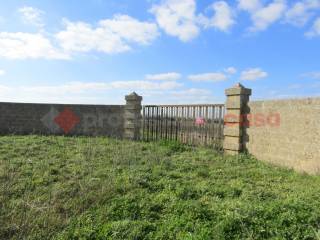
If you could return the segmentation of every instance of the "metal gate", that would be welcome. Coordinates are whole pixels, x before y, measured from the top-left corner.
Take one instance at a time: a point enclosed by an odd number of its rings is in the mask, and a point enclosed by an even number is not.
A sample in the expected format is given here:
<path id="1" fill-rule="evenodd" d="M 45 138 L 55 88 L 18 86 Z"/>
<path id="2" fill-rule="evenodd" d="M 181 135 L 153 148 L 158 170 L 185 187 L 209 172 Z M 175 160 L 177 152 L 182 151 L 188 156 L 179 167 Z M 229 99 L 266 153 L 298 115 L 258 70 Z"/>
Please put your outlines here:
<path id="1" fill-rule="evenodd" d="M 205 105 L 149 105 L 143 106 L 143 130 L 142 134 L 143 140 L 149 141 L 162 139 L 169 140 L 173 140 L 192 145 L 201 145 L 212 146 L 220 148 L 222 147 L 223 137 L 223 130 L 224 120 L 223 122 L 225 108 L 223 104 L 207 104 Z"/>

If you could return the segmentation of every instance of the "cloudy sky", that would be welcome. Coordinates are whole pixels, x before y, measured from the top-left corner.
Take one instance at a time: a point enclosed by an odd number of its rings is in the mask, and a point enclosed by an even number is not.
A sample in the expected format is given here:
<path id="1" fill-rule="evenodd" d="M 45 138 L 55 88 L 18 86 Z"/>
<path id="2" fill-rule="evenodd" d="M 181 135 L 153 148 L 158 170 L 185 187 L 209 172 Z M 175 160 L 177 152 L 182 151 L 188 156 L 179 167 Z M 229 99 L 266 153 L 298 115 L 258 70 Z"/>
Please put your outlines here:
<path id="1" fill-rule="evenodd" d="M 238 82 L 253 89 L 253 99 L 320 96 L 320 0 L 241 0 L 225 1 L 203 0 L 44 0 L 11 0 L 2 2 L 0 6 L 0 101 L 112 104 L 124 103 L 124 95 L 134 91 L 144 96 L 144 103 L 215 103 L 224 101 L 224 89 Z"/>

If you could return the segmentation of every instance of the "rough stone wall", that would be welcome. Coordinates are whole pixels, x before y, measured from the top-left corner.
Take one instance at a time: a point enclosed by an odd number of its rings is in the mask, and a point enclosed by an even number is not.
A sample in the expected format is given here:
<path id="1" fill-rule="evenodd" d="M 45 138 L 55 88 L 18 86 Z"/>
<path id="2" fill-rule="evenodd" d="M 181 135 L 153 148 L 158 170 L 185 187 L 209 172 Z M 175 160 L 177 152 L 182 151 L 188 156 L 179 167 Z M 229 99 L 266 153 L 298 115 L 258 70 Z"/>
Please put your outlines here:
<path id="1" fill-rule="evenodd" d="M 0 134 L 46 134 L 69 135 L 77 135 L 110 136 L 119 138 L 123 138 L 124 128 L 124 116 L 125 106 L 101 105 L 71 105 L 49 104 L 35 104 L 13 103 L 0 103 Z"/>
<path id="2" fill-rule="evenodd" d="M 268 101 L 253 101 L 249 102 L 250 113 L 249 120 L 249 125 L 246 130 L 247 136 L 245 144 L 248 151 L 256 157 L 257 159 L 292 168 L 298 171 L 312 173 L 320 173 L 320 98 L 309 98 L 307 99 L 284 100 Z"/>

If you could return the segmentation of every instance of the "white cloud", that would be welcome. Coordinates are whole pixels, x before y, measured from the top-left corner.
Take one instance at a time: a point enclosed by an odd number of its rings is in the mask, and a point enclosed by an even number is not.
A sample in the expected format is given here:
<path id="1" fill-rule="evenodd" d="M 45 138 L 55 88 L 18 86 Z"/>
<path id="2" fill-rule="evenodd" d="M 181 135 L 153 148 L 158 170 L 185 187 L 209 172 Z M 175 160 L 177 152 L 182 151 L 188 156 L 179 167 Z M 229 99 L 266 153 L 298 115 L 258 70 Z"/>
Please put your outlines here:
<path id="1" fill-rule="evenodd" d="M 285 12 L 287 6 L 285 0 L 275 0 L 275 1 L 264 7 L 259 9 L 256 11 L 252 13 L 251 17 L 253 22 L 253 26 L 249 29 L 252 31 L 262 31 L 266 29 L 272 24 L 279 20 L 283 15 Z"/>
<path id="2" fill-rule="evenodd" d="M 299 1 L 297 2 L 286 12 L 285 17 L 286 22 L 290 23 L 297 26 L 301 26 L 305 25 L 308 21 L 314 14 L 314 10 L 319 9 L 320 7 L 320 0 L 302 0 L 304 1 Z"/>
<path id="3" fill-rule="evenodd" d="M 89 24 L 82 22 L 75 22 L 66 21 L 66 30 L 59 32 L 56 37 L 64 50 L 72 52 L 79 52 L 98 51 L 110 54 L 124 52 L 131 49 L 131 44 L 134 43 L 144 45 L 148 44 L 158 37 L 159 33 L 156 24 L 139 21 L 127 15 L 115 15 L 113 19 L 106 19 L 99 22 L 97 27 L 95 28 Z"/>
<path id="4" fill-rule="evenodd" d="M 300 84 L 292 84 L 287 87 L 290 89 L 294 89 L 292 90 L 299 89 L 303 88 L 304 87 Z"/>
<path id="5" fill-rule="evenodd" d="M 191 104 L 189 103 L 199 104 L 216 102 L 216 100 L 210 91 L 206 89 L 192 88 L 188 88 L 190 89 L 173 90 L 165 91 L 146 91 L 142 92 L 142 96 L 144 97 L 144 102 L 146 102 L 149 104 Z"/>
<path id="6" fill-rule="evenodd" d="M 261 4 L 260 0 L 238 0 L 238 8 L 245 11 L 252 12 L 253 12 L 258 9 L 261 8 Z"/>
<path id="7" fill-rule="evenodd" d="M 224 72 L 228 73 L 226 74 L 231 74 L 232 75 L 236 73 L 237 73 L 237 69 L 233 67 L 229 67 L 225 69 L 224 68 Z"/>
<path id="8" fill-rule="evenodd" d="M 238 0 L 238 8 L 241 10 L 246 11 L 250 13 L 252 22 L 253 22 L 253 26 L 250 27 L 249 30 L 254 32 L 258 31 L 262 31 L 268 28 L 269 26 L 282 18 L 287 8 L 286 1 L 287 0 L 274 0 L 270 3 L 267 5 L 263 5 L 261 1 L 262 0 Z"/>
<path id="9" fill-rule="evenodd" d="M 183 0 L 185 1 L 177 0 L 164 0 L 161 4 L 153 6 L 150 11 L 155 15 L 158 25 L 169 35 L 178 37 L 181 40 L 186 42 L 198 36 L 200 30 L 196 23 L 197 18 L 195 14 L 196 10 L 196 2 L 193 0 Z"/>
<path id="10" fill-rule="evenodd" d="M 310 31 L 306 33 L 305 32 L 305 36 L 312 38 L 313 37 L 320 36 L 320 17 L 316 19 Z"/>
<path id="11" fill-rule="evenodd" d="M 320 80 L 320 71 L 318 72 L 311 72 L 302 74 L 302 77 L 305 78 L 309 78 L 313 79 Z"/>
<path id="12" fill-rule="evenodd" d="M 80 94 L 86 92 L 95 91 L 118 90 L 138 91 L 139 90 L 168 90 L 177 88 L 183 85 L 176 82 L 161 82 L 161 83 L 146 81 L 115 81 L 107 83 L 103 82 L 69 82 L 62 85 L 46 86 L 22 87 L 21 89 L 25 91 L 36 93 L 59 94 L 57 95 L 70 94 Z"/>
<path id="13" fill-rule="evenodd" d="M 214 12 L 214 16 L 210 19 L 202 15 L 201 14 L 200 20 L 205 27 L 207 28 L 212 27 L 218 29 L 222 31 L 227 31 L 229 30 L 231 26 L 235 24 L 235 19 L 234 21 L 232 10 L 228 3 L 224 1 L 217 1 L 212 4 L 211 8 L 212 8 Z"/>
<path id="14" fill-rule="evenodd" d="M 134 91 L 145 94 L 152 93 L 167 93 L 173 91 L 178 91 L 175 89 L 180 89 L 183 85 L 174 81 L 166 82 L 140 81 L 115 81 L 113 82 L 67 82 L 61 85 L 23 86 L 12 86 L 0 85 L 0 95 L 1 101 L 18 102 L 23 102 L 70 103 L 82 103 L 87 104 L 91 103 L 98 104 L 109 102 L 107 103 L 119 104 L 119 101 L 124 101 L 124 95 Z"/>
<path id="15" fill-rule="evenodd" d="M 268 1 L 256 0 L 238 0 L 238 9 L 246 11 L 251 15 L 251 19 L 254 24 L 248 29 L 253 32 L 266 30 L 268 27 L 276 22 L 281 20 L 285 23 L 291 24 L 295 26 L 303 26 L 316 14 L 316 10 L 320 9 L 320 0 L 303 0 L 295 1 L 290 7 L 286 4 L 292 1 L 280 0 L 275 0 L 271 1 L 267 4 L 262 4 Z M 312 32 L 307 33 L 307 35 L 314 35 L 314 30 L 312 34 Z"/>
<path id="16" fill-rule="evenodd" d="M 141 90 L 168 90 L 177 88 L 182 86 L 183 85 L 174 81 L 164 82 L 160 82 L 140 81 L 115 81 L 117 82 L 112 82 L 110 85 L 111 89 L 119 89 L 132 90 L 132 91 L 136 89 Z"/>
<path id="17" fill-rule="evenodd" d="M 214 28 L 225 32 L 229 30 L 231 26 L 235 24 L 234 16 L 232 9 L 226 1 L 217 1 L 212 4 L 208 9 L 213 10 L 214 14 L 211 18 L 206 16 L 203 14 L 196 14 L 196 0 L 163 0 L 159 5 L 155 5 L 151 8 L 150 12 L 154 14 L 157 22 L 161 29 L 162 29 L 169 35 L 177 37 L 182 41 L 186 42 L 196 38 L 199 34 L 202 28 Z"/>
<path id="18" fill-rule="evenodd" d="M 42 58 L 47 59 L 69 59 L 68 55 L 54 47 L 50 41 L 46 37 L 39 33 L 34 34 L 18 32 L 14 33 L 4 32 L 0 32 L 0 57 L 11 59 L 25 59 L 29 58 L 34 59 Z"/>
<path id="19" fill-rule="evenodd" d="M 2 76 L 6 74 L 5 70 L 0 69 L 0 76 Z"/>
<path id="20" fill-rule="evenodd" d="M 167 95 L 169 99 L 168 99 L 171 103 L 174 102 L 179 104 L 184 103 L 190 104 L 190 102 L 195 103 L 204 103 L 209 102 L 213 98 L 212 94 L 209 90 L 203 89 L 193 88 L 189 88 L 191 89 L 178 90 L 172 91 L 167 94 Z"/>
<path id="21" fill-rule="evenodd" d="M 141 44 L 150 44 L 154 39 L 158 37 L 159 33 L 158 32 L 157 25 L 153 23 L 147 22 L 143 22 L 133 18 L 127 15 L 115 15 L 113 19 L 108 19 L 100 21 L 99 25 L 104 29 L 113 33 L 119 36 L 123 39 L 130 42 L 135 42 Z"/>
<path id="22" fill-rule="evenodd" d="M 133 44 L 145 45 L 151 43 L 158 35 L 158 29 L 156 24 L 147 22 L 141 22 L 133 18 L 126 15 L 117 15 L 112 19 L 108 19 L 100 21 L 96 29 L 89 24 L 81 22 L 66 22 L 66 29 L 56 34 L 54 39 L 50 39 L 42 33 L 6 32 L 0 32 L 0 57 L 11 59 L 37 59 L 41 58 L 46 59 L 70 59 L 73 52 L 79 52 L 98 51 L 106 53 L 118 53 L 127 51 L 131 49 Z M 53 45 L 54 40 L 57 40 L 58 46 Z M 24 13 L 27 10 L 23 9 Z"/>
<path id="23" fill-rule="evenodd" d="M 24 23 L 33 25 L 39 27 L 44 27 L 43 16 L 45 13 L 41 10 L 33 7 L 27 6 L 21 7 L 23 8 L 18 9 L 18 11 L 21 15 L 22 19 Z"/>
<path id="24" fill-rule="evenodd" d="M 9 87 L 4 85 L 0 85 L 0 91 L 1 97 L 1 101 L 3 101 L 3 96 L 9 94 L 14 95 L 14 92 L 12 92 L 12 88 Z"/>
<path id="25" fill-rule="evenodd" d="M 188 76 L 188 79 L 192 81 L 201 82 L 201 81 L 210 82 L 217 82 L 224 81 L 228 79 L 226 75 L 222 73 L 204 73 L 202 74 L 192 75 Z"/>
<path id="26" fill-rule="evenodd" d="M 255 80 L 267 77 L 268 75 L 268 73 L 264 71 L 259 68 L 253 68 L 241 72 L 241 76 L 240 79 L 243 80 L 255 81 Z"/>
<path id="27" fill-rule="evenodd" d="M 180 79 L 181 78 L 181 74 L 175 72 L 171 72 L 169 73 L 153 74 L 149 74 L 145 76 L 146 80 L 150 80 L 167 81 L 175 81 Z"/>
<path id="28" fill-rule="evenodd" d="M 81 82 L 69 82 L 61 85 L 35 86 L 31 86 L 26 87 L 24 86 L 20 88 L 23 91 L 27 92 L 31 92 L 37 94 L 41 93 L 42 94 L 54 95 L 75 94 L 79 94 L 90 91 L 102 91 L 110 89 L 110 87 L 108 84 L 99 82 L 87 82 L 89 83 Z"/>
<path id="29" fill-rule="evenodd" d="M 175 96 L 179 97 L 187 95 L 191 95 L 195 96 L 196 94 L 196 96 L 207 95 L 211 93 L 210 91 L 206 89 L 191 88 L 189 89 L 174 91 L 170 92 Z"/>

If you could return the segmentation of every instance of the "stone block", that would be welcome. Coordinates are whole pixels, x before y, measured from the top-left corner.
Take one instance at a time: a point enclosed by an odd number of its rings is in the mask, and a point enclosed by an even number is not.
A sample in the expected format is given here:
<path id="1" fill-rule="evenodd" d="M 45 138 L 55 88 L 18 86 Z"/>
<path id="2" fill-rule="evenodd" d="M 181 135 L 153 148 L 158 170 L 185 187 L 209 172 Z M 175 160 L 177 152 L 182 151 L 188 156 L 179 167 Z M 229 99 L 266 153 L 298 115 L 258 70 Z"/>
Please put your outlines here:
<path id="1" fill-rule="evenodd" d="M 225 90 L 225 95 L 227 96 L 244 95 L 250 95 L 252 94 L 252 90 L 247 88 L 246 88 L 239 83 L 237 85 L 231 88 Z"/>
<path id="2" fill-rule="evenodd" d="M 239 151 L 242 150 L 242 143 L 239 141 L 242 140 L 238 137 L 232 137 L 228 136 L 224 138 L 224 141 L 223 148 L 229 150 L 235 150 Z"/>
<path id="3" fill-rule="evenodd" d="M 230 109 L 241 109 L 241 108 L 243 104 L 242 104 L 240 96 L 232 96 L 228 97 L 226 102 L 226 106 L 225 106 L 227 110 Z"/>
<path id="4" fill-rule="evenodd" d="M 224 129 L 224 136 L 237 137 L 241 137 L 242 135 L 242 128 L 238 125 L 234 125 L 236 126 L 225 126 Z"/>

